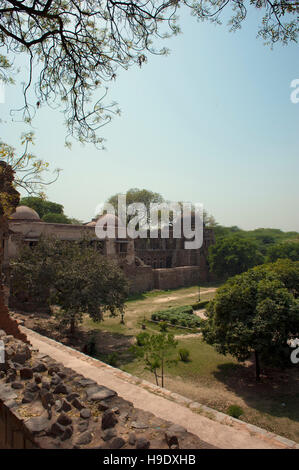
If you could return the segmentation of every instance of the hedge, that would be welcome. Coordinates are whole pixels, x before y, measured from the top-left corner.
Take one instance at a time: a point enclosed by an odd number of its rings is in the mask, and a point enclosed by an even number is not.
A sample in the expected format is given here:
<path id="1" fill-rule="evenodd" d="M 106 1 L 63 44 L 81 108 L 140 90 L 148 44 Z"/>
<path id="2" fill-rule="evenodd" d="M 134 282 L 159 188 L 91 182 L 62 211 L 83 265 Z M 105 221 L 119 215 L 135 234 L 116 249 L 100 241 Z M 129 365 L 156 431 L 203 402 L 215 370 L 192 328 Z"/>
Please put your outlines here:
<path id="1" fill-rule="evenodd" d="M 182 307 L 175 307 L 153 313 L 151 317 L 152 321 L 165 321 L 173 325 L 182 326 L 190 328 L 198 328 L 200 325 L 200 318 L 195 315 L 193 315 L 193 311 L 192 306 L 186 306 Z"/>

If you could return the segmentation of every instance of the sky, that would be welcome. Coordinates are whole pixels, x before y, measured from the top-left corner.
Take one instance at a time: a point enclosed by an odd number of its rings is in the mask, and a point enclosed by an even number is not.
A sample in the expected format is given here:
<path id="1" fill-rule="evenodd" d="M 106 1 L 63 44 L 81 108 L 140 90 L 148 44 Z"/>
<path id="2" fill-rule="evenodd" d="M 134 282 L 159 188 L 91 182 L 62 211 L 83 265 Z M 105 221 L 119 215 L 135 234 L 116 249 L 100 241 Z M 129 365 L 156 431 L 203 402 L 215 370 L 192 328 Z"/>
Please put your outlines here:
<path id="1" fill-rule="evenodd" d="M 257 38 L 258 18 L 252 14 L 237 33 L 229 32 L 228 27 L 197 22 L 186 10 L 181 16 L 182 34 L 164 42 L 170 50 L 170 56 L 151 56 L 144 66 L 121 71 L 109 90 L 108 100 L 117 102 L 122 114 L 102 129 L 100 135 L 106 138 L 106 151 L 97 150 L 91 143 L 84 146 L 74 141 L 71 151 L 64 146 L 66 131 L 61 113 L 43 106 L 34 121 L 35 145 L 32 150 L 39 157 L 48 161 L 53 169 L 58 167 L 63 169 L 58 181 L 46 189 L 48 199 L 63 204 L 66 215 L 88 221 L 93 217 L 96 206 L 111 195 L 133 187 L 144 188 L 161 193 L 167 200 L 200 202 L 223 226 L 237 225 L 244 229 L 268 227 L 299 231 L 298 203 L 299 199 L 299 105 L 291 102 L 291 81 L 299 78 L 299 63 L 298 44 L 276 45 L 272 50 Z M 0 114 L 7 121 L 0 124 L 0 136 L 3 141 L 17 147 L 20 134 L 27 129 L 24 124 L 10 121 L 9 110 L 21 104 L 20 87 L 11 86 L 5 88 L 5 103 L 0 105 Z"/>

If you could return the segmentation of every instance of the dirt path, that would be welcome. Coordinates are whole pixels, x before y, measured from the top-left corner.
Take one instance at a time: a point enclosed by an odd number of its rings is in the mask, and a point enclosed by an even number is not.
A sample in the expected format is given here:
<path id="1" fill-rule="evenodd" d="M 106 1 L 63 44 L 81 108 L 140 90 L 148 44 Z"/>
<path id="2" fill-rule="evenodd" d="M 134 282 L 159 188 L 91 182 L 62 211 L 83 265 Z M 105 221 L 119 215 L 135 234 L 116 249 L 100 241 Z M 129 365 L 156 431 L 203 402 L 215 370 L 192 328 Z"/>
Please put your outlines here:
<path id="1" fill-rule="evenodd" d="M 149 390 L 145 382 L 108 365 L 84 355 L 79 352 L 21 326 L 33 346 L 42 353 L 50 356 L 56 360 L 99 383 L 117 391 L 119 395 L 133 403 L 135 407 L 149 411 L 164 419 L 185 427 L 189 432 L 193 433 L 206 442 L 220 448 L 249 449 L 267 448 L 272 449 L 285 448 L 289 446 L 273 438 L 271 434 L 264 431 L 256 433 L 246 427 L 245 423 L 238 424 L 238 426 L 227 425 L 208 418 L 174 401 L 169 391 L 163 389 L 163 396 Z"/>
<path id="2" fill-rule="evenodd" d="M 207 316 L 205 315 L 206 309 L 202 309 L 200 310 L 194 311 L 193 313 L 202 319 L 205 320 L 207 319 Z"/>
<path id="3" fill-rule="evenodd" d="M 197 337 L 199 337 L 203 334 L 201 333 L 189 333 L 191 334 L 181 335 L 177 335 L 176 334 L 175 339 L 187 339 Z"/>
<path id="4" fill-rule="evenodd" d="M 154 303 L 162 303 L 174 300 L 180 299 L 181 297 L 182 296 L 177 295 L 171 295 L 165 298 L 164 297 L 155 299 L 153 302 Z M 205 294 L 207 293 L 214 292 L 218 289 L 216 288 L 208 288 L 200 291 L 201 294 Z M 194 297 L 198 297 L 198 293 L 196 292 L 195 292 L 183 296 L 182 297 L 187 298 Z"/>

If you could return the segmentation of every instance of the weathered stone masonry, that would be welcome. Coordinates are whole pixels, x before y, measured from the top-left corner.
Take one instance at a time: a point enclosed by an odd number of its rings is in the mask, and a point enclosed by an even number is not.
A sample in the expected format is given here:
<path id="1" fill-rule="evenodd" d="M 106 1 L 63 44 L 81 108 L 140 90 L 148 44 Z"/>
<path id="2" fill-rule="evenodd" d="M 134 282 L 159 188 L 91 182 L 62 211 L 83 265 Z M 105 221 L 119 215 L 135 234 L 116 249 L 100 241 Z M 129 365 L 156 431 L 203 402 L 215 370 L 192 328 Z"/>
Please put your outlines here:
<path id="1" fill-rule="evenodd" d="M 6 362 L 0 365 L 0 449 L 35 448 L 53 449 L 64 448 L 125 449 L 177 449 L 214 448 L 182 427 L 161 419 L 148 412 L 134 408 L 132 403 L 119 397 L 116 392 L 89 379 L 55 361 L 49 356 L 39 354 L 36 350 L 0 330 L 0 338 L 5 342 Z"/>

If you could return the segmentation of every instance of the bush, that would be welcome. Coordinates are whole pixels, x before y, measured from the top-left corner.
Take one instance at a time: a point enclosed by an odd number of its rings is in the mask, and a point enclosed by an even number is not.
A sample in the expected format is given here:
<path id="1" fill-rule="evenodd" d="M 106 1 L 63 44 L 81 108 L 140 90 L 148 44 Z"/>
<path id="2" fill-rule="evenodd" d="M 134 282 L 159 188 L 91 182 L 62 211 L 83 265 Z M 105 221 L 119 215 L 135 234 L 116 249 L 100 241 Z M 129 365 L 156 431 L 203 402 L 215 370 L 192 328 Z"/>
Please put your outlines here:
<path id="1" fill-rule="evenodd" d="M 160 331 L 162 332 L 166 332 L 167 330 L 167 322 L 165 321 L 161 321 L 159 325 Z"/>
<path id="2" fill-rule="evenodd" d="M 242 408 L 237 405 L 232 405 L 228 408 L 227 413 L 230 416 L 238 419 L 244 412 Z"/>
<path id="3" fill-rule="evenodd" d="M 145 341 L 147 337 L 147 333 L 146 332 L 143 332 L 139 333 L 136 337 L 137 346 L 141 346 L 140 347 L 144 345 L 145 343 Z"/>
<path id="4" fill-rule="evenodd" d="M 118 363 L 118 355 L 115 351 L 114 353 L 108 355 L 106 360 L 105 362 L 113 367 L 116 367 Z"/>
<path id="5" fill-rule="evenodd" d="M 179 350 L 179 357 L 182 362 L 189 362 L 190 360 L 190 351 L 188 349 L 184 348 L 183 348 Z"/>
<path id="6" fill-rule="evenodd" d="M 161 321 L 169 323 L 173 325 L 182 326 L 190 328 L 198 328 L 200 325 L 200 318 L 192 314 L 193 311 L 191 306 L 185 306 L 181 307 L 175 307 L 153 313 L 151 317 L 152 321 Z"/>

